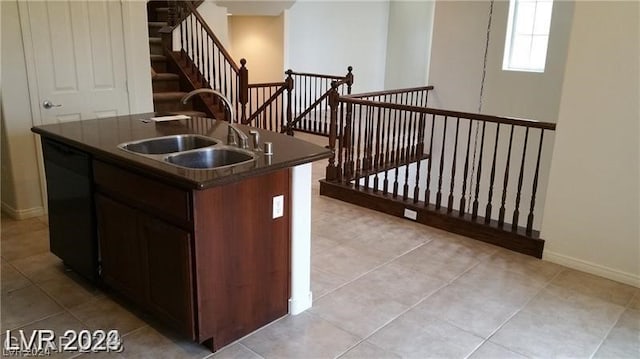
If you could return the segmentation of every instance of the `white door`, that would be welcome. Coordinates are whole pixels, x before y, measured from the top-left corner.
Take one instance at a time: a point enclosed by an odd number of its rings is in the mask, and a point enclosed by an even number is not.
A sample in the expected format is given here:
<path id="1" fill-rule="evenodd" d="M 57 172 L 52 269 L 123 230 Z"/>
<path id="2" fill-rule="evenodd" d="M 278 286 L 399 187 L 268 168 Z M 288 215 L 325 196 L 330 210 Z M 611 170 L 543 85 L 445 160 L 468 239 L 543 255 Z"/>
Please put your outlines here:
<path id="1" fill-rule="evenodd" d="M 20 16 L 28 68 L 29 84 L 32 102 L 38 102 L 32 104 L 34 125 L 98 118 L 125 114 L 129 114 L 129 100 L 127 91 L 125 53 L 121 5 L 121 1 L 19 1 Z"/>

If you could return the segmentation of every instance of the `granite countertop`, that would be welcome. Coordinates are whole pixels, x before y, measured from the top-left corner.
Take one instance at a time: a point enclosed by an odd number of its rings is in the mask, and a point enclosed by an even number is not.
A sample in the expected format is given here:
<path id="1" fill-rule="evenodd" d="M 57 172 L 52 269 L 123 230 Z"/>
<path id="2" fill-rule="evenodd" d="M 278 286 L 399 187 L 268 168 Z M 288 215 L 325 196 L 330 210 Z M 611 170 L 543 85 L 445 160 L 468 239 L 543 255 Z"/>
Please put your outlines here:
<path id="1" fill-rule="evenodd" d="M 256 152 L 256 160 L 249 163 L 217 169 L 186 169 L 119 149 L 119 144 L 143 139 L 180 134 L 198 134 L 217 139 L 223 143 L 227 143 L 228 126 L 225 122 L 203 117 L 193 117 L 189 119 L 162 122 L 144 121 L 158 114 L 146 113 L 90 120 L 45 125 L 33 127 L 32 131 L 43 136 L 77 148 L 91 154 L 95 159 L 118 165 L 127 169 L 161 179 L 182 188 L 199 189 L 225 184 L 246 178 L 330 157 L 331 151 L 317 145 L 286 135 L 243 125 L 235 125 L 249 136 L 249 130 L 257 130 L 260 135 L 260 147 L 265 142 L 273 142 L 273 155 L 268 156 L 261 152 Z"/>

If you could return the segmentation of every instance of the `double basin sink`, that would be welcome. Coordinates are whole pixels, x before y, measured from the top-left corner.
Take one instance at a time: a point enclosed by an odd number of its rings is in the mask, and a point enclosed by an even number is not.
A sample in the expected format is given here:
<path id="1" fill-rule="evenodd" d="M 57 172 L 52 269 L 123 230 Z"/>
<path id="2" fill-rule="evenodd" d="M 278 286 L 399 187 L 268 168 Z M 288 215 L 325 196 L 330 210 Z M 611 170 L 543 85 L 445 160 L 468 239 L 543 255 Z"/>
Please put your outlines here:
<path id="1" fill-rule="evenodd" d="M 117 146 L 123 150 L 161 161 L 179 167 L 191 169 L 215 169 L 247 163 L 255 160 L 255 154 L 250 151 L 226 145 L 221 140 L 194 134 L 182 134 L 169 136 L 159 137 L 124 143 Z"/>

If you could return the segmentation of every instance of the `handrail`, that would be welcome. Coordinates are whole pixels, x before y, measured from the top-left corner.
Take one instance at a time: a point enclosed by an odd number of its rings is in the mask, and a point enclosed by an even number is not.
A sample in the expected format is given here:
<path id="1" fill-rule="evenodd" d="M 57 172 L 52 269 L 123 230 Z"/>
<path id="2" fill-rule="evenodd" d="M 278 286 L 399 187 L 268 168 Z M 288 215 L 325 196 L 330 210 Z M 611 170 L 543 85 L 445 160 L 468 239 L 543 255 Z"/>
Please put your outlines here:
<path id="1" fill-rule="evenodd" d="M 223 55 L 233 68 L 238 75 L 240 68 L 217 37 L 207 23 L 202 17 L 192 3 L 188 1 L 189 2 L 185 2 L 186 5 L 201 24 L 202 27 L 212 39 L 221 51 Z"/>
<path id="2" fill-rule="evenodd" d="M 341 80 L 345 78 L 345 76 L 334 75 L 322 74 L 309 73 L 301 72 L 297 72 L 291 71 L 291 75 L 306 76 L 316 77 L 321 78 L 332 79 L 337 80 Z"/>
<path id="3" fill-rule="evenodd" d="M 404 88 L 388 90 L 378 91 L 348 95 L 342 96 L 348 98 L 357 98 L 370 97 L 387 95 L 398 94 L 409 92 L 428 90 L 427 91 L 434 89 L 434 86 L 430 85 L 429 86 L 425 86 L 408 88 Z"/>
<path id="4" fill-rule="evenodd" d="M 287 83 L 283 81 L 284 82 L 275 82 L 263 83 L 259 83 L 249 84 L 248 87 L 251 88 L 269 87 L 280 86 L 285 86 Z"/>
<path id="5" fill-rule="evenodd" d="M 420 113 L 451 117 L 458 117 L 494 123 L 498 123 L 515 125 L 533 128 L 552 130 L 556 129 L 556 123 L 545 122 L 529 119 L 497 116 L 440 109 L 395 104 L 357 99 L 341 95 L 338 101 L 342 103 L 347 103 L 371 106 L 388 109 L 401 110 Z"/>

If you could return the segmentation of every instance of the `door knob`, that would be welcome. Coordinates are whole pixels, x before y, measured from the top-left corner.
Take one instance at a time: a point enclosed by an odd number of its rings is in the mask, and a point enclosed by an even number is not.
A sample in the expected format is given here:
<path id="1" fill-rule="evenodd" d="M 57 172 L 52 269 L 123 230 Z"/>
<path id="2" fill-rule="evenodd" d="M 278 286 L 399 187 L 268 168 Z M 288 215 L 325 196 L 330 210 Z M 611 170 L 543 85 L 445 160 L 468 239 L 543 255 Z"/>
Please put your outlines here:
<path id="1" fill-rule="evenodd" d="M 63 105 L 59 104 L 55 104 L 48 100 L 44 100 L 42 104 L 43 108 L 48 109 L 50 109 L 54 107 L 60 107 Z"/>

